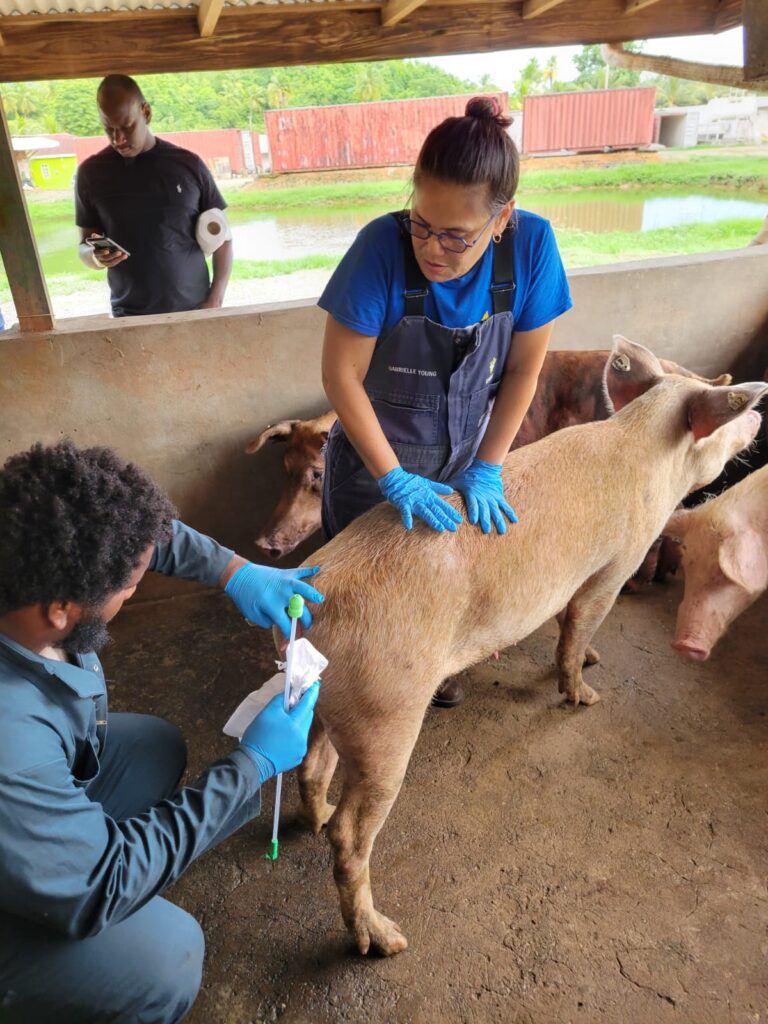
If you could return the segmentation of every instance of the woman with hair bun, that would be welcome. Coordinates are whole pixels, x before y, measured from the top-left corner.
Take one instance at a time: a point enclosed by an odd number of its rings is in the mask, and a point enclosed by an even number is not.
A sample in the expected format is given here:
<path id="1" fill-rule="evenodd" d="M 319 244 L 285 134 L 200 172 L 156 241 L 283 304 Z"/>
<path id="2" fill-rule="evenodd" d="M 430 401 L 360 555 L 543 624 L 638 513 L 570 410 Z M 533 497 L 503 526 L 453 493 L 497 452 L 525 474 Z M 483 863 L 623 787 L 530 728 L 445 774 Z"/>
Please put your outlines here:
<path id="1" fill-rule="evenodd" d="M 464 116 L 449 117 L 429 132 L 415 164 L 411 208 L 379 217 L 363 228 L 333 275 L 318 303 L 327 316 L 322 362 L 323 384 L 338 417 L 327 445 L 322 512 L 325 536 L 331 538 L 365 510 L 386 498 L 398 509 L 407 530 L 417 516 L 437 532 L 456 530 L 463 517 L 442 497 L 457 489 L 464 496 L 468 520 L 488 534 L 518 520 L 504 497 L 500 468 L 532 400 L 555 319 L 572 306 L 566 277 L 550 224 L 538 215 L 514 210 L 520 160 L 496 98 L 481 96 L 469 100 Z M 463 699 L 443 701 L 439 690 L 435 702 L 449 707 Z"/>

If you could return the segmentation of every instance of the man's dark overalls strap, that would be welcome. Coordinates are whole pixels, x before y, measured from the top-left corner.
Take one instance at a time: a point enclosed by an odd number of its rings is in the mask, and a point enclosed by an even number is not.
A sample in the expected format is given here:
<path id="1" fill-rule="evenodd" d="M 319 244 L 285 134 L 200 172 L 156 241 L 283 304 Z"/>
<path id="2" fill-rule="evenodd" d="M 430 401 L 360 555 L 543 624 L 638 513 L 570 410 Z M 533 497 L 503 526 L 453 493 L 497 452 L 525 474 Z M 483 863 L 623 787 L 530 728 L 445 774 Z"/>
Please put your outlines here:
<path id="1" fill-rule="evenodd" d="M 400 222 L 405 262 L 405 315 L 389 332 L 379 337 L 363 384 L 384 433 L 404 470 L 444 482 L 466 467 L 474 457 L 485 432 L 510 349 L 514 327 L 512 308 L 515 287 L 513 233 L 508 227 L 498 243 L 493 243 L 492 313 L 480 322 L 463 328 L 450 328 L 434 322 L 424 314 L 429 284 L 417 264 L 411 237 L 401 224 L 408 211 L 392 214 Z M 327 446 L 322 514 L 324 534 L 330 538 L 382 499 L 380 490 L 337 421 L 332 429 Z"/>

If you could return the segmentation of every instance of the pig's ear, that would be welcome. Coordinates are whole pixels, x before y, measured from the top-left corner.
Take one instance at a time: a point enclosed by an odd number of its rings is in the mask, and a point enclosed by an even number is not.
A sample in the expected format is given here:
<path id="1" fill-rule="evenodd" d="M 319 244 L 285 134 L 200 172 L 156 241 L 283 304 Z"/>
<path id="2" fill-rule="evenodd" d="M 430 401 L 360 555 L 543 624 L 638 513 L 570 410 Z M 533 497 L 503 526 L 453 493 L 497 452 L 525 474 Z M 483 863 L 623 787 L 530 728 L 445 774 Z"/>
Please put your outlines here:
<path id="1" fill-rule="evenodd" d="M 651 387 L 664 375 L 664 369 L 654 354 L 644 347 L 620 335 L 613 335 L 613 347 L 604 371 L 604 384 L 609 403 L 614 411 L 618 411 Z"/>
<path id="2" fill-rule="evenodd" d="M 253 454 L 259 451 L 267 441 L 277 442 L 287 440 L 291 433 L 293 426 L 301 421 L 297 419 L 285 420 L 265 428 L 258 437 L 249 443 L 244 450 L 246 454 Z"/>
<path id="3" fill-rule="evenodd" d="M 768 586 L 768 563 L 761 539 L 755 530 L 747 528 L 742 530 L 732 532 L 721 541 L 718 552 L 718 558 L 720 569 L 727 578 L 750 594 L 758 594 Z"/>
<path id="4" fill-rule="evenodd" d="M 690 523 L 691 510 L 680 508 L 675 510 L 662 531 L 662 536 L 678 541 L 683 538 Z"/>
<path id="5" fill-rule="evenodd" d="M 752 408 L 768 391 L 768 385 L 757 382 L 725 387 L 708 388 L 693 395 L 688 402 L 688 422 L 696 441 L 709 436 L 721 426 Z"/>
<path id="6" fill-rule="evenodd" d="M 720 386 L 732 384 L 732 376 L 728 373 L 724 373 L 715 378 L 707 378 L 687 369 L 672 361 L 668 360 L 659 360 L 666 374 L 674 374 L 692 379 L 698 380 L 704 383 L 714 386 Z"/>

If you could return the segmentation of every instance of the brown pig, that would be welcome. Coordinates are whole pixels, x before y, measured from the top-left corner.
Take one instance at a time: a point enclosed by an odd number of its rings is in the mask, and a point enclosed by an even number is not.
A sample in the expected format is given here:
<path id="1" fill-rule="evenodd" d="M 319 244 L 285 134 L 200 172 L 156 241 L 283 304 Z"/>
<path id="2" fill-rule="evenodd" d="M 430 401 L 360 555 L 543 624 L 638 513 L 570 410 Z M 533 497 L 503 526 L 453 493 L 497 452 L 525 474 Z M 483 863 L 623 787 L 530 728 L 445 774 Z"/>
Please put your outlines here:
<path id="1" fill-rule="evenodd" d="M 703 661 L 708 658 L 713 647 L 737 616 L 749 607 L 768 586 L 768 466 L 756 471 L 719 496 L 693 509 L 675 511 L 663 533 L 680 540 L 680 559 L 685 578 L 684 595 L 678 613 L 673 647 L 692 660 Z"/>
<path id="2" fill-rule="evenodd" d="M 610 353 L 604 350 L 574 351 L 556 351 L 547 352 L 534 398 L 512 445 L 513 450 L 527 444 L 532 443 L 562 428 L 607 418 L 612 413 L 603 388 L 603 372 Z M 731 383 L 731 375 L 723 374 L 714 379 L 704 378 L 669 360 L 659 360 L 665 374 L 680 375 L 714 385 L 726 385 Z"/>
<path id="3" fill-rule="evenodd" d="M 358 519 L 312 556 L 326 600 L 317 610 L 310 640 L 328 658 L 306 758 L 299 770 L 299 786 L 307 818 L 316 832 L 327 823 L 343 917 L 362 954 L 373 948 L 387 955 L 403 950 L 408 942 L 398 926 L 374 908 L 368 868 L 373 842 L 394 803 L 431 697 L 444 679 L 523 639 L 558 612 L 560 635 L 556 653 L 559 688 L 573 704 L 593 704 L 600 698 L 581 678 L 593 634 L 611 608 L 624 581 L 634 572 L 684 494 L 714 478 L 727 460 L 753 441 L 761 417 L 749 409 L 768 389 L 764 383 L 714 388 L 695 379 L 667 375 L 651 352 L 617 336 L 606 369 L 606 389 L 618 413 L 605 421 L 564 429 L 508 455 L 503 470 L 505 494 L 521 520 L 503 535 L 486 535 L 465 522 L 456 533 L 437 534 L 420 522 L 405 532 L 395 509 L 383 502 Z M 338 808 L 327 803 L 328 787 L 339 757 L 345 773 Z M 459 495 L 447 499 L 460 506 Z"/>
<path id="4" fill-rule="evenodd" d="M 263 555 L 277 560 L 291 551 L 320 527 L 322 486 L 324 473 L 324 460 L 323 447 L 337 415 L 330 411 L 310 420 L 285 420 L 268 427 L 244 449 L 246 454 L 255 454 L 268 442 L 286 442 L 283 459 L 286 481 L 279 501 L 262 533 L 254 542 Z"/>
<path id="5" fill-rule="evenodd" d="M 249 454 L 257 453 L 267 441 L 286 443 L 283 461 L 286 477 L 283 492 L 267 524 L 255 542 L 262 555 L 279 560 L 321 527 L 321 498 L 324 463 L 323 447 L 336 416 L 330 411 L 312 420 L 285 420 L 266 428 L 244 451 Z M 537 440 L 563 427 L 605 418 L 610 414 L 602 386 L 603 372 L 609 351 L 555 351 L 546 354 L 535 396 L 513 444 L 513 449 Z M 730 375 L 724 374 L 713 380 L 702 378 L 675 363 L 661 360 L 665 372 L 678 374 L 718 385 L 731 383 Z"/>

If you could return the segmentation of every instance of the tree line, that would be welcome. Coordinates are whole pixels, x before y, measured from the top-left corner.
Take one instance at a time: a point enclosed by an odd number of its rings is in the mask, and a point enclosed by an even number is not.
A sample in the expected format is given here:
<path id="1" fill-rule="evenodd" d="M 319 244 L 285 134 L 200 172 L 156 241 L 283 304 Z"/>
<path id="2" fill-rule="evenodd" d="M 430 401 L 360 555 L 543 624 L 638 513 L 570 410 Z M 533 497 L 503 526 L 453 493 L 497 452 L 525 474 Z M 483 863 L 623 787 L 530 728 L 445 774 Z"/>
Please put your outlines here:
<path id="1" fill-rule="evenodd" d="M 432 64 L 410 60 L 396 60 L 384 62 L 332 64 L 304 67 L 144 75 L 138 80 L 152 108 L 158 129 L 166 132 L 228 127 L 264 131 L 264 111 L 271 109 L 436 96 L 463 93 L 501 91 L 488 74 L 475 81 L 461 79 Z M 509 92 L 511 108 L 521 108 L 524 96 L 578 89 L 614 88 L 641 85 L 656 85 L 658 106 L 699 104 L 730 89 L 622 69 L 606 68 L 598 45 L 586 46 L 573 59 L 578 73 L 572 81 L 559 81 L 556 57 L 542 62 L 532 57 Z M 65 132 L 80 136 L 101 134 L 102 130 L 95 107 L 96 79 L 75 80 L 7 84 L 0 91 L 12 135 Z"/>

